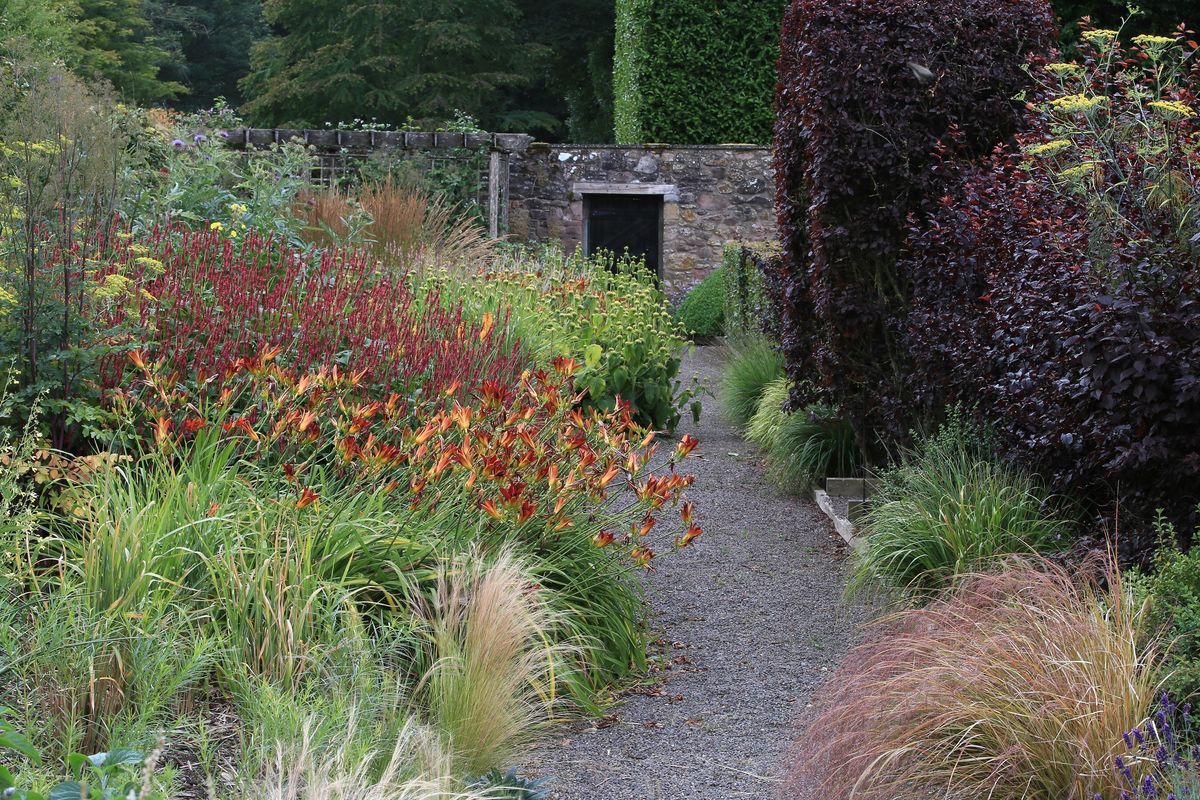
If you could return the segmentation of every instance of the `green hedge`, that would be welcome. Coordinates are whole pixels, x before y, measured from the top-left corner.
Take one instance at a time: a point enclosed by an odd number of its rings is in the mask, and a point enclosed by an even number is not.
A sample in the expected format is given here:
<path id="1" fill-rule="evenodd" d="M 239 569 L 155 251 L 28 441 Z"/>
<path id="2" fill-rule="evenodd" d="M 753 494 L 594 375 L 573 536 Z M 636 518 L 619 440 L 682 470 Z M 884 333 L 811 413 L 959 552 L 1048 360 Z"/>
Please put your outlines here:
<path id="1" fill-rule="evenodd" d="M 785 4 L 784 0 L 617 0 L 614 72 L 614 118 L 617 143 L 665 142 L 674 144 L 769 143 L 772 135 L 773 101 L 781 22 Z"/>
<path id="2" fill-rule="evenodd" d="M 677 318 L 694 340 L 703 341 L 723 334 L 725 319 L 725 282 L 722 267 L 712 272 L 688 293 L 679 307 Z"/>
<path id="3" fill-rule="evenodd" d="M 723 253 L 723 266 L 721 270 L 725 281 L 725 330 L 728 335 L 738 337 L 765 334 L 772 340 L 776 339 L 777 327 L 775 308 L 767 292 L 767 287 L 764 277 L 764 269 L 769 269 L 782 256 L 778 242 L 736 243 L 727 244 Z"/>

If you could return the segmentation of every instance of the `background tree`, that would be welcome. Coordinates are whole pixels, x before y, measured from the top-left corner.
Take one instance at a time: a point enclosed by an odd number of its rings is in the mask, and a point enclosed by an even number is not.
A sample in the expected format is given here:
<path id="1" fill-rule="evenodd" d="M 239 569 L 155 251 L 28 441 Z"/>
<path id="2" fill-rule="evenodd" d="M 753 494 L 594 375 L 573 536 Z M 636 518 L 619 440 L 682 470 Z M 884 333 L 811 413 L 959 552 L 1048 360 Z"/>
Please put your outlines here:
<path id="1" fill-rule="evenodd" d="M 180 62 L 180 53 L 172 54 L 169 40 L 160 36 L 147 16 L 149 6 L 140 0 L 78 0 L 78 12 L 72 28 L 73 40 L 67 63 L 84 79 L 102 79 L 111 83 L 122 96 L 137 103 L 150 104 L 171 100 L 186 90 L 183 85 L 160 74 Z"/>
<path id="2" fill-rule="evenodd" d="M 551 4 L 536 0 L 517 0 L 522 12 L 522 28 L 526 41 L 545 53 L 536 67 L 532 82 L 511 98 L 516 107 L 531 108 L 540 113 L 542 126 L 532 127 L 528 132 L 550 141 L 566 140 L 584 143 L 607 143 L 613 141 L 613 123 L 612 68 L 614 41 L 615 9 L 613 0 L 564 0 Z"/>
<path id="3" fill-rule="evenodd" d="M 400 4 L 391 0 L 353 0 L 335 5 L 321 0 L 267 0 L 262 9 L 273 34 L 251 48 L 251 73 L 241 84 L 249 99 L 243 109 L 252 120 L 266 124 L 313 125 L 371 117 L 393 126 L 411 118 L 421 121 L 446 119 L 458 108 L 477 115 L 486 127 L 503 128 L 527 112 L 502 103 L 505 93 L 528 83 L 532 68 L 542 55 L 541 48 L 520 47 L 516 29 L 521 12 L 511 0 L 411 0 Z"/>

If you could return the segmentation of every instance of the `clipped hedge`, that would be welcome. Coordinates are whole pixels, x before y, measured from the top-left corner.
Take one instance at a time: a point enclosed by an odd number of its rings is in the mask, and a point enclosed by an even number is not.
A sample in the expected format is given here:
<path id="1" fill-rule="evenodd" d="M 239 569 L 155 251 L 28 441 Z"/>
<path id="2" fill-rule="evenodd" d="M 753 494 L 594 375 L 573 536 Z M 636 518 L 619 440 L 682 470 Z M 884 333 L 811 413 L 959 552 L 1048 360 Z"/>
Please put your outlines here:
<path id="1" fill-rule="evenodd" d="M 777 242 L 759 242 L 755 243 L 729 243 L 724 248 L 722 273 L 725 283 L 724 295 L 725 303 L 725 331 L 730 336 L 743 337 L 763 334 L 774 341 L 778 335 L 778 322 L 775 312 L 776 305 L 769 295 L 767 276 L 774 271 L 781 256 L 780 248 Z"/>
<path id="2" fill-rule="evenodd" d="M 617 143 L 667 142 L 676 144 L 769 143 L 773 120 L 772 97 L 784 0 L 617 0 L 614 70 L 614 118 Z"/>
<path id="3" fill-rule="evenodd" d="M 725 280 L 722 268 L 718 268 L 708 275 L 689 292 L 679 307 L 677 318 L 694 340 L 703 341 L 722 335 L 725 331 Z"/>
<path id="4" fill-rule="evenodd" d="M 969 158 L 985 154 L 1018 129 L 1021 105 L 1012 98 L 1031 83 L 1022 67 L 1031 54 L 1051 47 L 1055 36 L 1054 18 L 1045 0 L 794 0 L 784 21 L 778 83 L 775 166 L 778 225 L 783 241 L 783 260 L 773 292 L 782 302 L 782 345 L 795 386 L 815 383 L 853 421 L 861 442 L 879 456 L 879 433 L 900 435 L 910 427 L 904 390 L 907 367 L 899 324 L 905 313 L 909 290 L 895 268 L 908 217 L 928 197 L 941 196 L 948 180 L 933 153 L 941 147 L 943 158 Z M 798 404 L 819 398 L 793 397 Z"/>

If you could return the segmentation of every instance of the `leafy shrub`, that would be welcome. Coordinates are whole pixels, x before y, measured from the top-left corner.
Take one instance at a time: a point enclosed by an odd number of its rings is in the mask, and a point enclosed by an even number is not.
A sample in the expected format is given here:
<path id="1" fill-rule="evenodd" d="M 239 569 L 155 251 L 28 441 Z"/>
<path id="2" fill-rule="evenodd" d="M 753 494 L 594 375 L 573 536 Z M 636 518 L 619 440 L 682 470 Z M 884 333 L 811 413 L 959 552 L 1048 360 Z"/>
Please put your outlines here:
<path id="1" fill-rule="evenodd" d="M 1160 516 L 1155 526 L 1158 536 L 1158 545 L 1146 574 L 1134 574 L 1128 578 L 1142 596 L 1150 602 L 1149 621 L 1162 631 L 1170 646 L 1165 687 L 1171 696 L 1183 701 L 1193 701 L 1200 698 L 1200 550 L 1194 544 L 1197 538 L 1193 535 L 1193 547 L 1186 552 L 1180 549 L 1174 527 Z"/>
<path id="2" fill-rule="evenodd" d="M 903 394 L 907 369 L 903 342 L 896 325 L 906 309 L 908 290 L 895 265 L 908 217 L 927 198 L 940 197 L 949 179 L 931 155 L 937 145 L 952 145 L 955 158 L 984 154 L 1019 128 L 1019 105 L 1011 99 L 1031 82 L 1022 67 L 1030 54 L 1054 41 L 1053 17 L 1045 0 L 996 3 L 991 0 L 794 0 L 784 21 L 776 105 L 775 149 L 776 204 L 784 256 L 771 293 L 781 302 L 782 347 L 796 390 L 819 384 L 853 421 L 863 445 L 874 448 L 877 435 L 903 433 L 908 425 L 895 423 L 909 413 Z"/>
<path id="3" fill-rule="evenodd" d="M 618 407 L 619 401 L 630 405 L 638 422 L 659 429 L 673 429 L 690 404 L 694 416 L 700 411 L 693 389 L 682 387 L 679 377 L 682 351 L 687 342 L 686 331 L 666 310 L 664 297 L 639 263 L 622 261 L 614 265 L 603 259 L 589 259 L 578 253 L 564 257 L 560 251 L 546 249 L 534 256 L 521 251 L 471 282 L 452 278 L 440 282 L 440 291 L 459 300 L 478 317 L 487 314 L 510 321 L 512 332 L 540 363 L 548 363 L 556 356 L 567 356 L 580 363 L 575 385 L 588 392 L 583 405 L 608 411 Z"/>
<path id="4" fill-rule="evenodd" d="M 766 277 L 770 270 L 770 264 L 781 256 L 777 242 L 764 242 L 751 244 L 731 243 L 724 248 L 721 272 L 725 280 L 724 303 L 725 330 L 732 337 L 744 337 L 765 335 L 775 341 L 778 335 L 778 323 L 766 284 Z"/>
<path id="5" fill-rule="evenodd" d="M 761 336 L 752 336 L 733 342 L 731 353 L 722 376 L 719 389 L 719 399 L 725 413 L 735 424 L 745 425 L 754 417 L 764 392 L 769 385 L 783 377 L 782 359 L 774 347 Z"/>
<path id="6" fill-rule="evenodd" d="M 771 93 L 775 82 L 774 67 L 778 54 L 778 31 L 785 0 L 735 0 L 728 2 L 681 0 L 619 0 L 616 5 L 616 37 L 613 73 L 615 134 L 617 143 L 669 142 L 680 144 L 712 144 L 726 142 L 765 143 L 770 139 L 772 116 Z"/>
<path id="7" fill-rule="evenodd" d="M 300 220 L 293 211 L 298 197 L 310 184 L 315 164 L 313 154 L 302 144 L 292 142 L 272 145 L 269 149 L 247 153 L 228 147 L 226 130 L 240 127 L 240 120 L 226 108 L 181 117 L 159 116 L 155 135 L 145 144 L 156 170 L 148 170 L 139 192 L 129 196 L 125 211 L 140 232 L 149 232 L 153 227 L 180 223 L 194 230 L 215 223 L 231 237 L 243 236 L 249 228 L 292 245 L 299 245 Z"/>
<path id="8" fill-rule="evenodd" d="M 821 711 L 802 737 L 793 782 L 800 797 L 815 789 L 822 796 L 913 800 L 930 796 L 995 798 L 999 800 L 1060 800 L 1067 797 L 1120 800 L 1127 784 L 1113 760 L 1125 750 L 1121 736 L 1146 721 L 1156 697 L 1160 653 L 1153 642 L 1141 608 L 1113 567 L 1102 590 L 1074 570 L 1045 562 L 1011 561 L 999 574 L 974 576 L 928 608 L 901 612 L 888 618 L 874 636 L 854 649 L 828 683 Z"/>
<path id="9" fill-rule="evenodd" d="M 1064 526 L 1051 515 L 1047 496 L 1032 479 L 1017 469 L 996 462 L 960 420 L 954 420 L 903 456 L 899 464 L 881 474 L 864 523 L 867 544 L 857 563 L 857 581 L 859 586 L 872 576 L 895 588 L 924 596 L 954 584 L 961 576 L 984 569 L 1010 555 L 1046 552 L 1059 546 Z"/>
<path id="10" fill-rule="evenodd" d="M 1154 543 L 1149 523 L 1160 506 L 1173 521 L 1186 523 L 1200 500 L 1200 357 L 1200 243 L 1200 123 L 1195 108 L 1196 75 L 1184 75 L 1192 45 L 1167 37 L 1139 37 L 1127 52 L 1109 30 L 1087 33 L 1080 63 L 1048 63 L 1034 71 L 1044 86 L 1031 101 L 1033 129 L 1013 148 L 1004 148 L 977 170 L 969 171 L 922 231 L 915 230 L 903 269 L 914 285 L 914 302 L 905 327 L 915 362 L 914 384 L 927 388 L 927 404 L 974 402 L 997 433 L 997 443 L 1005 458 L 1035 465 L 1046 477 L 1110 518 L 1119 512 L 1125 555 L 1142 551 Z"/>
<path id="11" fill-rule="evenodd" d="M 717 269 L 705 277 L 703 281 L 691 290 L 684 299 L 678 310 L 677 317 L 682 326 L 689 332 L 694 339 L 704 341 L 723 334 L 725 325 L 724 309 L 725 305 L 724 290 L 724 278 L 722 269 Z"/>
<path id="12" fill-rule="evenodd" d="M 110 100 L 92 91 L 59 67 L 8 62 L 0 65 L 0 80 L 6 88 L 0 103 L 0 353 L 15 360 L 20 375 L 11 390 L 21 414 L 28 414 L 35 400 L 41 404 L 42 422 L 48 429 L 53 447 L 70 448 L 97 414 L 97 399 L 88 379 L 94 377 L 97 361 L 105 355 L 104 332 L 97 330 L 89 310 L 95 301 L 84 273 L 94 268 L 73 253 L 83 239 L 100 232 L 107 236 L 109 222 L 129 184 L 131 137 L 125 118 L 111 110 Z"/>
<path id="13" fill-rule="evenodd" d="M 490 790 L 489 795 L 501 800 L 545 800 L 549 797 L 547 789 L 543 787 L 548 778 L 531 779 L 517 774 L 515 767 L 506 771 L 494 770 L 481 777 L 471 788 L 484 789 Z"/>

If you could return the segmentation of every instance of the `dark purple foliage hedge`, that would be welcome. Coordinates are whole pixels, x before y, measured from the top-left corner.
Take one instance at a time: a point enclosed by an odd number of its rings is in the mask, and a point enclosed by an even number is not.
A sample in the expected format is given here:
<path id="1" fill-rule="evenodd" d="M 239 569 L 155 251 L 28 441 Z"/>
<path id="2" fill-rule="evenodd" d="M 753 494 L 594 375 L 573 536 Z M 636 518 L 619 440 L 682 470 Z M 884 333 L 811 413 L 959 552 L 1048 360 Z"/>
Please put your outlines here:
<path id="1" fill-rule="evenodd" d="M 909 289 L 894 267 L 906 233 L 906 218 L 928 197 L 938 197 L 949 181 L 930 156 L 938 146 L 953 141 L 956 157 L 982 156 L 1018 129 L 1020 105 L 1011 99 L 1030 82 L 1022 67 L 1032 52 L 1048 49 L 1056 33 L 1052 14 L 1045 0 L 794 0 L 783 24 L 777 95 L 776 151 L 777 213 L 784 249 L 778 294 L 782 299 L 783 349 L 797 386 L 811 380 L 851 418 L 862 442 L 875 450 L 875 435 L 903 433 L 909 421 L 905 392 L 907 367 L 901 321 L 906 313 Z"/>
<path id="2" fill-rule="evenodd" d="M 1184 530 L 1191 530 L 1200 498 L 1200 177 L 1200 116 L 1154 107 L 1142 93 L 1157 82 L 1156 63 L 1137 51 L 1125 55 L 1116 44 L 1089 59 L 1093 64 L 1117 63 L 1116 78 L 1081 73 L 1069 85 L 1035 96 L 1023 150 L 1007 146 L 972 171 L 926 220 L 913 220 L 902 269 L 914 288 L 905 335 L 913 366 L 913 394 L 931 407 L 960 403 L 972 407 L 995 431 L 1004 456 L 1042 473 L 1060 492 L 1077 500 L 1116 530 L 1124 556 L 1139 554 L 1153 544 L 1149 522 L 1160 507 Z M 1065 95 L 1106 98 L 1096 111 L 1054 114 L 1047 100 Z M 1196 109 L 1196 73 L 1159 99 Z M 1196 47 L 1181 35 L 1177 58 Z"/>

